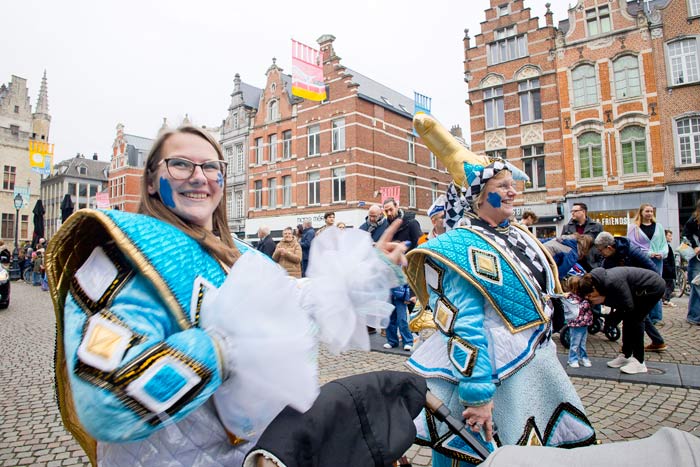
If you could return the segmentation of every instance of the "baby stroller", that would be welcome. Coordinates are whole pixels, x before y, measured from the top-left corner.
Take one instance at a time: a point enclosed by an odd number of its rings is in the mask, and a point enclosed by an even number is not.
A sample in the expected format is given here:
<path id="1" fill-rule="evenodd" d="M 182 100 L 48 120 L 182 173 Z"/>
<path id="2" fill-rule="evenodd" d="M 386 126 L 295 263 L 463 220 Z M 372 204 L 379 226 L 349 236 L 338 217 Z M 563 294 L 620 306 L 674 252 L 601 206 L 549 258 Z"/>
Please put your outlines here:
<path id="1" fill-rule="evenodd" d="M 603 306 L 592 306 L 593 320 L 592 324 L 588 326 L 588 331 L 591 335 L 599 333 L 602 330 L 606 337 L 611 341 L 615 342 L 620 338 L 621 334 L 619 326 L 620 318 L 616 315 L 614 309 L 604 314 L 602 311 Z M 570 346 L 570 330 L 567 324 L 561 316 L 557 321 L 553 316 L 553 320 L 554 329 L 559 329 L 559 338 L 562 345 L 568 350 Z M 582 276 L 586 271 L 577 263 L 572 268 L 564 279 L 574 276 Z"/>

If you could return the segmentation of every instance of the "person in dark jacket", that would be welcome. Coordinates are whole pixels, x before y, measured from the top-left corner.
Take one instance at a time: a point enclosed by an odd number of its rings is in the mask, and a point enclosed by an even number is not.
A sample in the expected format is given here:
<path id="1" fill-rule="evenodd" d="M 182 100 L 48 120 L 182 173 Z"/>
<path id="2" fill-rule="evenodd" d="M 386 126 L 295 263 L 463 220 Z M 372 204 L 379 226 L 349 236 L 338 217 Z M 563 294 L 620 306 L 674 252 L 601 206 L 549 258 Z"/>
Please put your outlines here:
<path id="1" fill-rule="evenodd" d="M 662 300 L 663 300 L 663 306 L 676 307 L 676 305 L 671 300 L 675 288 L 676 268 L 674 251 L 671 245 L 673 237 L 673 231 L 666 229 L 665 234 L 668 250 L 666 258 L 663 259 L 662 277 L 666 283 L 666 290 Z"/>
<path id="2" fill-rule="evenodd" d="M 602 224 L 591 219 L 587 215 L 588 209 L 585 203 L 580 202 L 573 204 L 570 211 L 571 215 L 571 219 L 563 228 L 561 235 L 581 234 L 590 236 L 593 241 L 603 230 Z M 586 258 L 584 258 L 579 262 L 586 271 L 590 271 L 592 268 L 600 265 L 601 258 L 596 248 L 592 248 Z"/>
<path id="3" fill-rule="evenodd" d="M 597 268 L 586 274 L 579 280 L 576 287 L 579 294 L 583 296 L 593 304 L 604 304 L 619 311 L 623 318 L 622 353 L 612 361 L 606 362 L 610 368 L 619 368 L 623 372 L 629 374 L 646 373 L 647 369 L 643 359 L 645 350 L 643 337 L 646 323 L 645 319 L 657 301 L 662 297 L 665 290 L 665 282 L 655 270 L 624 266 L 609 269 Z"/>
<path id="4" fill-rule="evenodd" d="M 374 203 L 368 210 L 368 214 L 364 223 L 358 228 L 360 229 L 369 232 L 374 242 L 377 242 L 386 229 L 389 223 L 383 213 L 382 207 Z"/>
<path id="5" fill-rule="evenodd" d="M 418 245 L 418 241 L 422 234 L 420 225 L 415 218 L 415 213 L 406 211 L 400 208 L 398 204 L 394 198 L 387 198 L 383 204 L 383 209 L 389 223 L 401 218 L 402 222 L 393 240 L 396 242 L 409 242 L 407 253 Z"/>
<path id="6" fill-rule="evenodd" d="M 309 255 L 311 244 L 315 237 L 315 231 L 312 225 L 311 220 L 306 220 L 303 224 L 303 230 L 302 235 L 300 240 L 300 244 L 302 249 L 302 277 L 305 277 L 309 259 Z"/>
<path id="7" fill-rule="evenodd" d="M 271 258 L 275 250 L 276 245 L 270 234 L 270 230 L 269 227 L 263 226 L 258 229 L 257 235 L 260 240 L 257 246 L 257 250 L 262 252 Z"/>
<path id="8" fill-rule="evenodd" d="M 661 277 L 658 273 L 656 267 L 647 254 L 624 237 L 613 237 L 609 232 L 601 232 L 595 240 L 595 245 L 604 259 L 602 267 L 606 269 L 622 266 L 641 268 L 653 271 Z M 653 342 L 645 348 L 645 350 L 659 352 L 664 351 L 668 348 L 663 338 L 657 329 L 649 316 L 644 319 L 644 330 Z M 650 310 L 657 306 L 657 303 L 652 304 Z"/>

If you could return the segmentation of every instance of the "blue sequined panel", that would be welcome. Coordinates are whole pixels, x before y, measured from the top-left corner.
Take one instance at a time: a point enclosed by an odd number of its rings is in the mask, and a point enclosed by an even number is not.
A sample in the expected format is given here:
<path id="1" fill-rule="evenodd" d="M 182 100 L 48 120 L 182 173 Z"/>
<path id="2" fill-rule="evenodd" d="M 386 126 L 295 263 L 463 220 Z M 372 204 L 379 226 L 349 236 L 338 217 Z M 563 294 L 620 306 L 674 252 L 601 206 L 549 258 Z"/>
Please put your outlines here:
<path id="1" fill-rule="evenodd" d="M 536 303 L 528 292 L 532 290 L 532 286 L 526 283 L 515 272 L 509 263 L 501 257 L 492 245 L 478 235 L 465 228 L 460 228 L 448 232 L 428 241 L 417 248 L 432 250 L 473 278 L 485 292 L 489 301 L 495 304 L 497 311 L 510 326 L 516 330 L 545 322 L 538 312 Z"/>

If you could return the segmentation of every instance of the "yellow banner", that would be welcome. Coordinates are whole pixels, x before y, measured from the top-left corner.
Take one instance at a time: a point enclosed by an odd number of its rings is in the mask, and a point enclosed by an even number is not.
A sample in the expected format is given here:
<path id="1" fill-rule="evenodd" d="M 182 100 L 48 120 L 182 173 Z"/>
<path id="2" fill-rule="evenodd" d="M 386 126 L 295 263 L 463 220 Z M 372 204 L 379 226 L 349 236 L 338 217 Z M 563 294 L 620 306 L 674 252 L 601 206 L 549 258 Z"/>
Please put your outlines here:
<path id="1" fill-rule="evenodd" d="M 55 145 L 39 141 L 31 140 L 29 142 L 29 157 L 30 167 L 32 171 L 44 175 L 50 175 L 52 168 L 54 146 Z"/>

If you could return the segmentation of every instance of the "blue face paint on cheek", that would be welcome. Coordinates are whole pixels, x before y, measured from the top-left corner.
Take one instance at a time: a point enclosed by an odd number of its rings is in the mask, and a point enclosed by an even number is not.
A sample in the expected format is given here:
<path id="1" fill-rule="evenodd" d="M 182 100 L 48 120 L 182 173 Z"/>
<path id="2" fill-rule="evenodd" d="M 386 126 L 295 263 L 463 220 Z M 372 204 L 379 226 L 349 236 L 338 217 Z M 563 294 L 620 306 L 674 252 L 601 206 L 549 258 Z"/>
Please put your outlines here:
<path id="1" fill-rule="evenodd" d="M 168 208 L 175 209 L 175 203 L 173 197 L 173 191 L 171 186 L 169 182 L 166 178 L 162 177 L 161 176 L 159 186 L 159 193 L 162 201 Z"/>
<path id="2" fill-rule="evenodd" d="M 217 178 L 217 183 L 220 188 L 223 188 L 224 183 L 224 179 L 222 174 L 220 173 L 218 173 Z"/>
<path id="3" fill-rule="evenodd" d="M 500 208 L 502 200 L 501 196 L 497 193 L 493 192 L 489 192 L 487 195 L 487 201 L 489 204 L 495 208 Z"/>

